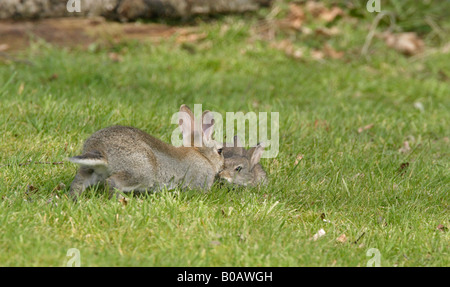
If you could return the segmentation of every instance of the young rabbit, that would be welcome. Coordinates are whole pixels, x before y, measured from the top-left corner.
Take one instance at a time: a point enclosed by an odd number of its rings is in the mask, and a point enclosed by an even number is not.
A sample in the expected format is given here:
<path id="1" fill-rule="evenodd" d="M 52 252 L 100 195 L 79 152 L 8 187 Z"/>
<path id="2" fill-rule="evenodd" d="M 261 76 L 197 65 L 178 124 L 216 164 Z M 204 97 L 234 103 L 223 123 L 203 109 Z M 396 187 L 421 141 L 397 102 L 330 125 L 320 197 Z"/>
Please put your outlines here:
<path id="1" fill-rule="evenodd" d="M 136 128 L 121 126 L 112 126 L 98 131 L 85 141 L 82 155 L 69 158 L 69 161 L 81 165 L 70 187 L 70 195 L 75 199 L 89 186 L 99 183 L 106 183 L 112 193 L 115 188 L 123 192 L 136 191 L 158 190 L 164 187 L 171 188 L 178 186 L 193 188 L 209 189 L 218 173 L 222 170 L 224 163 L 222 152 L 222 146 L 212 139 L 214 124 L 213 114 L 206 110 L 202 116 L 201 132 L 199 134 L 194 127 L 194 115 L 187 105 L 181 105 L 180 110 L 179 125 L 182 131 L 184 146 L 180 147 L 174 147 Z M 192 145 L 194 138 L 200 139 L 201 143 L 200 148 Z M 205 117 L 210 118 L 210 123 L 205 123 Z"/>
<path id="2" fill-rule="evenodd" d="M 219 177 L 226 180 L 231 183 L 234 184 L 246 186 L 254 186 L 262 184 L 267 184 L 267 177 L 266 173 L 260 164 L 259 161 L 264 150 L 264 145 L 260 144 L 248 150 L 243 148 L 237 136 L 235 136 L 234 139 L 233 147 L 228 147 L 224 144 L 223 152 L 225 160 L 224 169 L 219 173 Z"/>

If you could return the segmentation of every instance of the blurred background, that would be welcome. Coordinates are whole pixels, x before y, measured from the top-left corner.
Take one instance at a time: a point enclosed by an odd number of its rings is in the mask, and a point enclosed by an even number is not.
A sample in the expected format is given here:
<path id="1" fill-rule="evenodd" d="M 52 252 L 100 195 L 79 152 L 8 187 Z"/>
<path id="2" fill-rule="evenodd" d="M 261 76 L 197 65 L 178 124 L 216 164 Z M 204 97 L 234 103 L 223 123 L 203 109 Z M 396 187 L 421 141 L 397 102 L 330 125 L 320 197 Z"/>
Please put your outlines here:
<path id="1" fill-rule="evenodd" d="M 424 52 L 425 46 L 432 47 L 442 46 L 448 42 L 449 24 L 445 18 L 450 11 L 450 1 L 423 0 L 419 1 L 378 0 L 358 1 L 287 1 L 265 0 L 237 0 L 221 1 L 199 0 L 27 0 L 1 0 L 0 5 L 0 50 L 5 61 L 6 54 L 25 49 L 31 42 L 41 40 L 61 47 L 81 47 L 93 49 L 97 46 L 110 45 L 131 39 L 156 42 L 175 36 L 177 44 L 187 45 L 204 41 L 207 35 L 197 29 L 202 23 L 215 22 L 223 24 L 222 34 L 230 27 L 230 21 L 246 21 L 250 36 L 249 40 L 263 40 L 269 43 L 273 48 L 281 50 L 294 59 L 311 58 L 318 60 L 325 58 L 342 58 L 357 53 L 366 56 L 371 53 L 374 36 L 386 44 L 386 48 L 395 49 L 400 53 L 409 56 Z M 365 32 L 352 42 L 358 42 L 359 46 L 338 40 L 344 37 L 349 38 L 348 33 Z M 350 26 L 352 30 L 343 30 L 343 22 Z M 228 18 L 224 15 L 241 15 L 236 18 Z M 118 54 L 112 58 L 120 58 Z"/>

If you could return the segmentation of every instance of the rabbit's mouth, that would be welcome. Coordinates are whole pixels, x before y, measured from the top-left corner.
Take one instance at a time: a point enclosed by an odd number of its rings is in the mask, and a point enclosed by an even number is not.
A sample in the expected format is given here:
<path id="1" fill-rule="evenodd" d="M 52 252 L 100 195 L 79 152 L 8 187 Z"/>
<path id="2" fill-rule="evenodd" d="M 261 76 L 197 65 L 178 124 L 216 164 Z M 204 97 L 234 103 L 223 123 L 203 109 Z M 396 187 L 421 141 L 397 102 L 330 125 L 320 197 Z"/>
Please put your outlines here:
<path id="1" fill-rule="evenodd" d="M 240 185 L 236 185 L 229 181 L 225 179 L 221 178 L 216 183 L 219 188 L 226 188 L 229 190 L 227 191 L 232 191 L 236 190 L 239 186 Z"/>

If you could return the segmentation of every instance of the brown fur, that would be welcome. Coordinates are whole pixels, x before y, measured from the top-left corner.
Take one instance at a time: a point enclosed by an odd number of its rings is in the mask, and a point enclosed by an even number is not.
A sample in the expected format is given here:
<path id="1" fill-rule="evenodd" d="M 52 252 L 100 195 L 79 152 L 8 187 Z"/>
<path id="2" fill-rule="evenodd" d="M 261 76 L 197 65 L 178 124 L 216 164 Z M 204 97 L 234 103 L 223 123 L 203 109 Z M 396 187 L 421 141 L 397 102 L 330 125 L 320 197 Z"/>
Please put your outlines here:
<path id="1" fill-rule="evenodd" d="M 116 189 L 124 192 L 133 191 L 158 190 L 165 187 L 170 189 L 178 186 L 192 188 L 209 189 L 217 175 L 223 167 L 224 161 L 223 156 L 217 151 L 221 147 L 210 137 L 212 130 L 206 133 L 202 130 L 203 140 L 202 147 L 174 147 L 134 127 L 118 126 L 113 126 L 98 131 L 85 141 L 82 155 L 70 158 L 71 161 L 81 165 L 79 170 L 70 188 L 70 194 L 75 198 L 89 186 L 99 183 L 106 183 L 111 190 Z M 192 130 L 186 129 L 186 123 L 180 119 L 180 125 L 183 131 L 183 138 L 191 137 Z M 182 105 L 179 111 L 187 113 L 191 121 L 194 121 L 192 113 L 187 106 Z"/>
<path id="2" fill-rule="evenodd" d="M 224 144 L 223 152 L 225 161 L 224 168 L 219 174 L 220 179 L 224 179 L 233 184 L 248 186 L 256 186 L 262 184 L 267 184 L 267 175 L 259 162 L 261 156 L 264 149 L 264 146 L 260 144 L 257 146 L 247 150 L 242 147 L 237 136 L 235 136 L 233 144 L 228 148 L 229 144 Z"/>

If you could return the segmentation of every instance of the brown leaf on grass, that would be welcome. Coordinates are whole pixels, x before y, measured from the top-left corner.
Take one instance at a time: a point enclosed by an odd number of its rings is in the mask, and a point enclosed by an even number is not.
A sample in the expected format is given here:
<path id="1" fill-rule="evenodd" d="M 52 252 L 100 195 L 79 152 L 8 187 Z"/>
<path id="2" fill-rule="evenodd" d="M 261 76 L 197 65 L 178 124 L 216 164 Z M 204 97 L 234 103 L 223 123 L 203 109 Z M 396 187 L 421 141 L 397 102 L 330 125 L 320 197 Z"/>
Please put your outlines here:
<path id="1" fill-rule="evenodd" d="M 337 51 L 333 48 L 327 44 L 325 44 L 323 48 L 324 54 L 328 57 L 334 59 L 339 59 L 343 57 L 344 56 L 344 52 L 342 51 L 339 52 Z"/>
<path id="2" fill-rule="evenodd" d="M 276 43 L 271 44 L 272 47 L 282 51 L 288 56 L 292 57 L 296 59 L 299 59 L 303 57 L 303 53 L 302 49 L 298 48 L 296 48 L 290 40 L 286 39 Z"/>
<path id="3" fill-rule="evenodd" d="M 358 128 L 358 133 L 362 133 L 363 131 L 371 129 L 374 125 L 375 124 L 369 124 L 363 127 Z"/>
<path id="4" fill-rule="evenodd" d="M 325 55 L 322 51 L 318 50 L 312 50 L 310 54 L 313 59 L 319 61 L 320 61 L 324 59 Z"/>
<path id="5" fill-rule="evenodd" d="M 60 183 L 52 190 L 55 191 L 63 190 L 66 186 L 65 184 L 61 182 L 62 183 Z"/>
<path id="6" fill-rule="evenodd" d="M 127 206 L 128 202 L 128 201 L 125 197 L 121 197 L 119 200 L 120 204 L 121 202 L 123 206 Z"/>
<path id="7" fill-rule="evenodd" d="M 302 7 L 299 5 L 292 3 L 289 6 L 289 12 L 286 18 L 279 20 L 276 22 L 277 26 L 281 29 L 287 29 L 300 30 L 306 18 L 305 19 L 305 14 Z"/>
<path id="8" fill-rule="evenodd" d="M 409 162 L 404 162 L 406 163 L 402 163 L 399 168 L 398 171 L 399 173 L 403 174 L 407 171 L 406 170 L 409 166 Z"/>
<path id="9" fill-rule="evenodd" d="M 26 193 L 28 194 L 30 192 L 34 193 L 38 191 L 39 189 L 36 187 L 32 185 L 27 185 L 27 191 Z"/>
<path id="10" fill-rule="evenodd" d="M 340 32 L 339 28 L 338 28 L 335 26 L 334 26 L 330 28 L 324 27 L 320 27 L 314 30 L 315 34 L 317 35 L 321 35 L 329 37 L 330 36 L 334 36 L 339 34 Z"/>
<path id="11" fill-rule="evenodd" d="M 311 1 L 307 1 L 305 5 L 305 8 L 313 17 L 318 18 L 326 22 L 330 22 L 334 20 L 337 16 L 343 16 L 343 10 L 338 7 L 334 6 L 330 8 L 328 8 L 321 2 Z"/>
<path id="12" fill-rule="evenodd" d="M 445 232 L 449 229 L 447 227 L 441 224 L 440 223 L 437 227 L 437 229 L 443 232 Z"/>
<path id="13" fill-rule="evenodd" d="M 406 33 L 400 33 L 396 34 L 390 33 L 384 33 L 383 37 L 388 47 L 390 47 L 403 54 L 409 56 L 415 55 L 423 51 L 425 46 L 423 40 L 418 37 L 416 33 L 412 32 L 408 32 Z"/>
<path id="14" fill-rule="evenodd" d="M 321 2 L 311 1 L 307 1 L 305 5 L 305 8 L 312 16 L 317 17 L 327 9 L 323 3 Z"/>
<path id="15" fill-rule="evenodd" d="M 53 81 L 58 79 L 59 77 L 59 75 L 55 73 L 51 75 L 48 79 L 49 81 Z"/>
<path id="16" fill-rule="evenodd" d="M 347 240 L 347 238 L 345 234 L 343 234 L 339 236 L 336 240 L 341 243 L 345 243 Z"/>
<path id="17" fill-rule="evenodd" d="M 121 62 L 123 61 L 123 57 L 119 54 L 114 52 L 110 52 L 108 55 L 109 59 L 114 62 Z"/>
<path id="18" fill-rule="evenodd" d="M 325 21 L 328 22 L 330 22 L 334 20 L 337 16 L 342 16 L 343 14 L 343 10 L 338 7 L 332 7 L 331 9 L 327 9 L 320 14 L 320 18 Z"/>
<path id="19" fill-rule="evenodd" d="M 305 15 L 302 7 L 293 3 L 292 2 L 289 6 L 290 13 L 289 14 L 287 18 L 287 19 L 290 23 L 290 26 L 295 29 L 300 29 L 305 19 Z"/>
<path id="20" fill-rule="evenodd" d="M 314 241 L 318 240 L 318 239 L 326 234 L 327 233 L 323 230 L 325 229 L 320 229 L 316 234 L 315 233 L 311 239 Z"/>
<path id="21" fill-rule="evenodd" d="M 207 37 L 207 33 L 193 33 L 185 32 L 187 33 L 182 33 L 176 38 L 176 42 L 180 44 L 188 42 L 190 43 L 199 41 L 204 39 Z"/>
<path id="22" fill-rule="evenodd" d="M 298 154 L 295 161 L 294 165 L 296 165 L 303 159 L 303 155 L 302 154 Z"/>
<path id="23" fill-rule="evenodd" d="M 3 52 L 7 50 L 8 48 L 9 50 L 9 45 L 7 44 L 0 44 L 0 52 Z"/>
<path id="24" fill-rule="evenodd" d="M 399 150 L 400 153 L 406 153 L 410 151 L 411 149 L 409 145 L 409 142 L 408 141 L 404 141 L 403 144 L 403 145 Z"/>
<path id="25" fill-rule="evenodd" d="M 320 120 L 316 119 L 314 123 L 314 129 L 320 128 L 324 128 L 327 131 L 331 130 L 330 129 L 329 125 L 326 120 Z"/>

